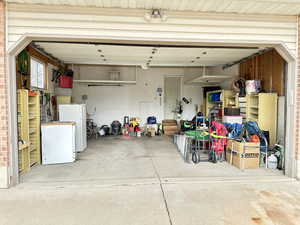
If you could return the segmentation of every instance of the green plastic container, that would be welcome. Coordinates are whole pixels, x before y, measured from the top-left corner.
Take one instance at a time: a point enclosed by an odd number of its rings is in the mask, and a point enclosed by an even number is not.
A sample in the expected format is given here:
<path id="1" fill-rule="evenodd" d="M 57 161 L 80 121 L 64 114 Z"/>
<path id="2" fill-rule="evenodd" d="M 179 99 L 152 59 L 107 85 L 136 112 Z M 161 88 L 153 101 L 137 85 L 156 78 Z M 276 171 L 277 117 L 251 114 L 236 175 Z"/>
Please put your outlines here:
<path id="1" fill-rule="evenodd" d="M 186 130 L 185 135 L 193 137 L 198 140 L 205 140 L 203 141 L 209 140 L 209 136 L 208 134 L 204 134 L 204 132 L 202 131 L 194 130 L 190 130 L 192 131 L 187 131 Z"/>

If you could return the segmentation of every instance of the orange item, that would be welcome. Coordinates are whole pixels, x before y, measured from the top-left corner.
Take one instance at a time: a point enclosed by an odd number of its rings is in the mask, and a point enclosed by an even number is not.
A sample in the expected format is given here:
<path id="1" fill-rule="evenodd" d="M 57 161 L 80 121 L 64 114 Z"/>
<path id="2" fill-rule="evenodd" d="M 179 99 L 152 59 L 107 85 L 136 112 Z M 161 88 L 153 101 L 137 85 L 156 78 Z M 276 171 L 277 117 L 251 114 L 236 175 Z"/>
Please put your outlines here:
<path id="1" fill-rule="evenodd" d="M 252 135 L 250 138 L 250 142 L 259 143 L 260 142 L 260 138 L 256 135 Z"/>
<path id="2" fill-rule="evenodd" d="M 28 94 L 28 96 L 37 96 L 39 94 L 35 91 L 29 91 Z"/>

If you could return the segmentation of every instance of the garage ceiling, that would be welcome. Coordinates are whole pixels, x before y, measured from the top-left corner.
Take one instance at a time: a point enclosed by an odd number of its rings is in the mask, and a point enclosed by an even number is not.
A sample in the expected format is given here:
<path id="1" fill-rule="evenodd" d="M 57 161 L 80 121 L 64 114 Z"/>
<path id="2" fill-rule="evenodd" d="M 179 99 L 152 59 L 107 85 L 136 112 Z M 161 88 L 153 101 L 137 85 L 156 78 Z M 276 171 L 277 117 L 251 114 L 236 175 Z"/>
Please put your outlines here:
<path id="1" fill-rule="evenodd" d="M 154 8 L 166 10 L 206 12 L 231 13 L 261 14 L 288 15 L 300 15 L 300 0 L 75 0 L 25 0 L 6 0 L 7 2 L 16 3 L 42 4 L 55 5 L 89 6 L 91 7 L 118 8 L 145 9 L 152 9 Z"/>
<path id="2" fill-rule="evenodd" d="M 63 43 L 36 42 L 34 44 L 46 52 L 63 61 L 70 64 L 89 64 L 112 65 L 147 65 L 148 62 L 150 66 L 203 66 L 201 65 L 210 66 L 221 65 L 232 62 L 251 55 L 259 51 L 261 49 L 253 48 L 203 48 L 169 47 L 137 46 L 106 45 Z"/>

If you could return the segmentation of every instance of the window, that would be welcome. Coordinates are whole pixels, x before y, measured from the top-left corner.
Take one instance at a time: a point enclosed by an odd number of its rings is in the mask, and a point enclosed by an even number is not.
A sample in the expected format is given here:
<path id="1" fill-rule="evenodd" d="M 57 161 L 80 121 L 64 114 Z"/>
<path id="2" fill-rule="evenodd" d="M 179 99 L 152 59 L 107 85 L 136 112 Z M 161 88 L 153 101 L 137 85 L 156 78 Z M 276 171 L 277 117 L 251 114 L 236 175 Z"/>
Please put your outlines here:
<path id="1" fill-rule="evenodd" d="M 30 77 L 30 81 L 31 87 L 42 89 L 46 88 L 45 87 L 45 64 L 42 63 L 33 58 L 31 58 L 30 63 L 30 68 L 31 72 Z"/>

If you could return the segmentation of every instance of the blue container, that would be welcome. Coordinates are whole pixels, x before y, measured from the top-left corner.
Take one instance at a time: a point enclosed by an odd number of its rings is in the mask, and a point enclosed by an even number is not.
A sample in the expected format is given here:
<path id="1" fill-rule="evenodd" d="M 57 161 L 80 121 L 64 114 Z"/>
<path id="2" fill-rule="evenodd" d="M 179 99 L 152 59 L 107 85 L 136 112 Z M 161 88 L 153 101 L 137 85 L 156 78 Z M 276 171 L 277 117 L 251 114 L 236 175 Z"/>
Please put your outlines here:
<path id="1" fill-rule="evenodd" d="M 212 100 L 213 102 L 217 102 L 220 101 L 221 93 L 213 93 L 212 96 Z"/>

